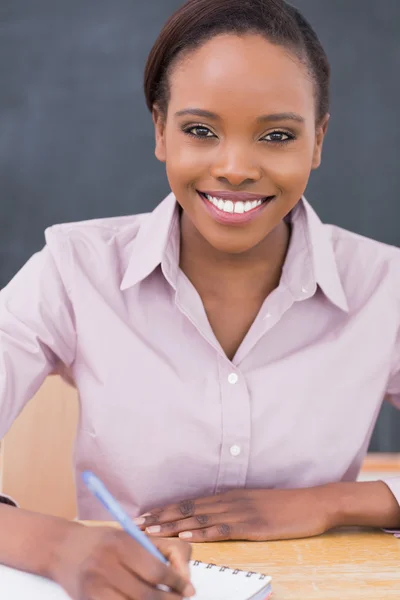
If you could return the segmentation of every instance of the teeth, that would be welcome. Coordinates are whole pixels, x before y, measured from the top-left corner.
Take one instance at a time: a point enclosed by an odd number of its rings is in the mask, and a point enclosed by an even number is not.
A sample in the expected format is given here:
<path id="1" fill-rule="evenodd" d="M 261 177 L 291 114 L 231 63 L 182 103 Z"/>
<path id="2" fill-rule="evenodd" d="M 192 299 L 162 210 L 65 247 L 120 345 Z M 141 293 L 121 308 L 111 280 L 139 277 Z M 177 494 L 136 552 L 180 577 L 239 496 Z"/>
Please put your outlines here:
<path id="1" fill-rule="evenodd" d="M 228 200 L 229 201 L 225 201 L 223 209 L 224 212 L 233 213 L 234 211 L 234 206 L 232 201 Z"/>
<path id="2" fill-rule="evenodd" d="M 248 211 L 253 209 L 261 205 L 263 201 L 262 199 L 252 201 L 248 201 L 244 202 L 240 201 L 233 202 L 230 200 L 225 201 L 221 199 L 204 194 L 209 201 L 220 210 L 229 213 L 234 213 L 241 214 Z"/>
<path id="3" fill-rule="evenodd" d="M 248 201 L 246 201 L 244 207 L 244 211 L 246 212 L 250 210 L 251 210 L 252 206 L 252 202 Z"/>

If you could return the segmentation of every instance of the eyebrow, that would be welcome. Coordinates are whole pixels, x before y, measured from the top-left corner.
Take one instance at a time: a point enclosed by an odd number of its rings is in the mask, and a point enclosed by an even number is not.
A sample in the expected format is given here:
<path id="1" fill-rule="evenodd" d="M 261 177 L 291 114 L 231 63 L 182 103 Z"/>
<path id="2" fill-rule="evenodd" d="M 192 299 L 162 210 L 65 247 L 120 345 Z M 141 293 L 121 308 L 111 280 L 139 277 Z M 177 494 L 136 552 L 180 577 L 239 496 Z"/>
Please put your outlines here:
<path id="1" fill-rule="evenodd" d="M 260 123 L 266 123 L 279 121 L 288 120 L 294 121 L 300 123 L 304 123 L 305 119 L 299 115 L 295 113 L 291 112 L 283 112 L 281 113 L 275 113 L 266 115 L 262 115 L 257 117 L 256 121 Z M 217 114 L 210 111 L 196 108 L 187 108 L 179 111 L 175 113 L 175 117 L 178 117 L 188 115 L 202 117 L 207 118 L 213 120 L 220 120 L 220 118 Z"/>

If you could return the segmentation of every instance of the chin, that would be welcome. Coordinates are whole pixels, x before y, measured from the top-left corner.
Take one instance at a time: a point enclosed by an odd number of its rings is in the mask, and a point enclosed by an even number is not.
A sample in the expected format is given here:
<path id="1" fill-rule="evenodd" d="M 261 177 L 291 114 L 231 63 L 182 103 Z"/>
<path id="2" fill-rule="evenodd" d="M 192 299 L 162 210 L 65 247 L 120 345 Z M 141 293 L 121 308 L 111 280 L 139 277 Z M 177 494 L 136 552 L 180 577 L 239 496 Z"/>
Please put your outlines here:
<path id="1" fill-rule="evenodd" d="M 258 242 L 255 243 L 254 239 L 248 241 L 247 243 L 243 240 L 236 239 L 228 240 L 222 240 L 208 239 L 209 244 L 216 250 L 221 253 L 226 254 L 238 255 L 245 253 L 249 251 L 253 248 L 258 245 Z"/>

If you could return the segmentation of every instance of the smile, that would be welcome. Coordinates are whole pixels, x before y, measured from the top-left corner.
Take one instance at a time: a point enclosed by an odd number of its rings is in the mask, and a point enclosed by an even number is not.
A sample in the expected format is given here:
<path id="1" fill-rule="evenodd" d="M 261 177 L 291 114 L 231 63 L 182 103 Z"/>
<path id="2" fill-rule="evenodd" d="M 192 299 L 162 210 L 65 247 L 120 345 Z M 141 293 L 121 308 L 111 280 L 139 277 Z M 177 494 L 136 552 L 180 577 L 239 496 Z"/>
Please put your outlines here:
<path id="1" fill-rule="evenodd" d="M 265 205 L 275 198 L 276 196 L 258 197 L 254 194 L 246 194 L 221 192 L 221 197 L 216 194 L 212 195 L 207 193 L 198 191 L 198 193 L 203 200 L 210 213 L 218 222 L 229 224 L 241 224 L 253 219 Z"/>
<path id="2" fill-rule="evenodd" d="M 220 198 L 211 196 L 207 194 L 203 194 L 205 198 L 220 210 L 229 213 L 236 213 L 241 214 L 245 212 L 248 212 L 259 206 L 264 202 L 267 201 L 268 197 L 257 199 L 259 200 L 248 201 L 244 202 L 239 200 L 238 201 L 232 200 L 224 200 Z"/>

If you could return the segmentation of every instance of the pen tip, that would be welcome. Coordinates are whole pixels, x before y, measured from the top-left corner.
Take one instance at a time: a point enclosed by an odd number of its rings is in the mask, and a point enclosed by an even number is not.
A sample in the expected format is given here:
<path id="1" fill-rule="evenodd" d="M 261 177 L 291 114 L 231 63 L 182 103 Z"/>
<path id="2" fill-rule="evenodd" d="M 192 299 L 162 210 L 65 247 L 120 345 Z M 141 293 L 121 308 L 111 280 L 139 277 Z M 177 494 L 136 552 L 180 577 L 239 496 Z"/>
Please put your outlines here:
<path id="1" fill-rule="evenodd" d="M 86 485 L 89 481 L 92 475 L 93 474 L 89 471 L 87 470 L 82 472 L 81 476 L 85 484 L 86 482 Z"/>

